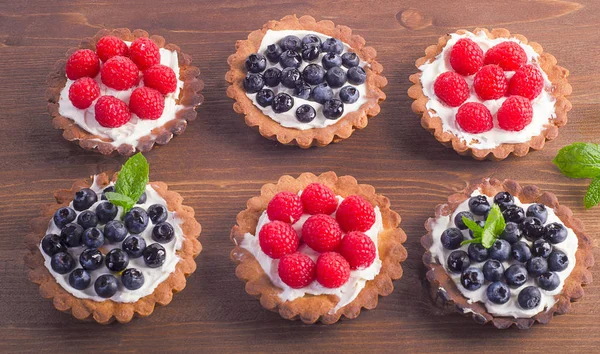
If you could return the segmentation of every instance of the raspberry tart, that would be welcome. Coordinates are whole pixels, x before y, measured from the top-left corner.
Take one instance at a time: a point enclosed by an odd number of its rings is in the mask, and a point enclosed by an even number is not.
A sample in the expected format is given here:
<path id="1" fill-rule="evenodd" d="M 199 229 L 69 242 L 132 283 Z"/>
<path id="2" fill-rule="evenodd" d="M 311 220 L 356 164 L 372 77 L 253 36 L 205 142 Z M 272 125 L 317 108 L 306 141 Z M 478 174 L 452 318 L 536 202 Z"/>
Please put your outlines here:
<path id="1" fill-rule="evenodd" d="M 266 184 L 261 189 L 261 195 L 250 199 L 247 204 L 248 208 L 237 215 L 237 224 L 232 229 L 231 238 L 236 245 L 230 256 L 237 265 L 236 275 L 246 283 L 245 289 L 251 295 L 259 298 L 262 306 L 269 310 L 277 312 L 284 318 L 292 320 L 299 319 L 308 324 L 320 321 L 325 324 L 336 323 L 342 315 L 351 319 L 358 316 L 362 307 L 373 310 L 377 305 L 379 295 L 386 296 L 393 291 L 393 282 L 403 275 L 401 264 L 408 254 L 402 244 L 406 239 L 405 233 L 399 228 L 400 216 L 390 209 L 390 203 L 387 198 L 375 193 L 373 186 L 360 184 L 351 176 L 338 177 L 331 171 L 318 176 L 306 172 L 296 179 L 290 176 L 282 176 L 277 184 Z"/>
<path id="2" fill-rule="evenodd" d="M 523 329 L 532 326 L 535 322 L 548 323 L 555 314 L 563 314 L 569 311 L 572 302 L 579 299 L 585 294 L 581 285 L 590 284 L 593 278 L 589 269 L 594 263 L 592 251 L 594 241 L 584 233 L 582 222 L 575 218 L 569 208 L 560 204 L 554 194 L 542 191 L 535 186 L 520 186 L 516 181 L 506 180 L 486 179 L 478 184 L 472 184 L 463 191 L 449 196 L 448 203 L 436 206 L 435 217 L 428 219 L 425 225 L 428 233 L 420 239 L 426 251 L 423 257 L 434 300 L 440 305 L 471 317 L 480 324 L 491 322 L 497 328 L 507 328 L 513 326 Z"/>
<path id="3" fill-rule="evenodd" d="M 507 29 L 476 29 L 472 32 L 463 30 L 441 37 L 437 44 L 426 48 L 425 56 L 415 62 L 420 72 L 409 77 L 413 85 L 407 93 L 415 100 L 412 105 L 413 112 L 421 116 L 421 125 L 434 135 L 437 140 L 447 147 L 451 147 L 461 155 L 469 155 L 478 160 L 489 159 L 502 160 L 512 153 L 517 156 L 524 156 L 532 149 L 537 150 L 542 149 L 546 140 L 554 139 L 558 134 L 558 128 L 567 123 L 567 113 L 572 107 L 566 96 L 570 95 L 573 87 L 567 82 L 568 70 L 558 66 L 554 57 L 543 51 L 539 43 L 529 42 L 523 35 L 511 34 Z"/>
<path id="4" fill-rule="evenodd" d="M 348 138 L 355 129 L 362 129 L 367 125 L 369 117 L 377 115 L 380 110 L 379 104 L 387 96 L 380 90 L 387 85 L 387 80 L 381 74 L 383 67 L 375 60 L 376 52 L 374 48 L 365 46 L 365 41 L 361 36 L 353 34 L 350 28 L 343 26 L 336 26 L 330 21 L 316 21 L 313 17 L 305 16 L 298 18 L 294 15 L 285 17 L 279 21 L 270 21 L 260 29 L 249 34 L 248 39 L 236 42 L 236 53 L 229 57 L 230 70 L 225 76 L 230 85 L 226 94 L 235 100 L 234 109 L 237 113 L 244 114 L 247 126 L 258 128 L 260 134 L 269 139 L 276 140 L 283 144 L 297 145 L 303 148 L 322 146 Z"/>
<path id="5" fill-rule="evenodd" d="M 26 236 L 25 242 L 29 250 L 24 259 L 30 269 L 29 279 L 40 286 L 40 293 L 45 298 L 51 299 L 58 310 L 69 312 L 75 317 L 82 320 L 91 317 L 99 323 L 105 324 L 113 321 L 128 322 L 135 316 L 148 316 L 153 312 L 155 305 L 166 305 L 171 302 L 173 294 L 183 290 L 186 285 L 186 278 L 197 269 L 194 258 L 201 252 L 201 245 L 197 239 L 202 228 L 195 219 L 193 209 L 182 204 L 182 198 L 178 193 L 167 190 L 167 184 L 160 182 L 148 182 L 148 172 L 144 157 L 136 154 L 123 167 L 120 173 L 111 179 L 104 173 L 94 176 L 92 181 L 84 180 L 76 181 L 70 190 L 60 190 L 55 193 L 57 203 L 42 209 L 41 216 L 32 221 L 33 232 Z"/>
<path id="6" fill-rule="evenodd" d="M 185 130 L 188 121 L 196 119 L 196 109 L 204 99 L 200 93 L 204 84 L 198 79 L 199 69 L 191 65 L 191 57 L 181 52 L 177 45 L 167 44 L 163 36 L 150 36 L 143 30 L 116 29 L 112 30 L 102 29 L 94 37 L 84 39 L 78 47 L 67 51 L 67 60 L 58 60 L 54 70 L 48 77 L 48 109 L 53 118 L 53 124 L 58 129 L 63 129 L 63 138 L 76 143 L 86 150 L 95 150 L 105 155 L 118 154 L 131 155 L 138 151 L 149 151 L 156 144 L 165 144 Z"/>

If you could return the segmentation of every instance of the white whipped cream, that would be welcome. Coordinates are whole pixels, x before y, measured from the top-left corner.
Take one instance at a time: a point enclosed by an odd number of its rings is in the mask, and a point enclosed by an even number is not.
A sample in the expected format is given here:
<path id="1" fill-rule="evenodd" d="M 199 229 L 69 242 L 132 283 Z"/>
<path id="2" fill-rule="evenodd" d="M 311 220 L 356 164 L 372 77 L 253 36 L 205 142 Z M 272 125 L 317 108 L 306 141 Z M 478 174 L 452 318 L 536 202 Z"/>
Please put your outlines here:
<path id="1" fill-rule="evenodd" d="M 330 311 L 331 315 L 354 300 L 365 286 L 367 281 L 374 279 L 380 271 L 382 264 L 378 249 L 374 262 L 367 268 L 355 270 L 351 270 L 349 279 L 345 284 L 338 288 L 326 288 L 320 284 L 315 280 L 306 287 L 298 289 L 291 288 L 282 281 L 278 274 L 278 268 L 279 260 L 271 258 L 262 251 L 259 242 L 259 233 L 263 226 L 271 221 L 265 211 L 259 218 L 255 234 L 246 233 L 242 241 L 239 246 L 252 254 L 257 260 L 266 274 L 274 285 L 281 289 L 279 296 L 282 301 L 291 301 L 308 295 L 334 294 L 340 299 L 335 308 Z M 379 207 L 374 207 L 375 211 L 376 219 L 373 225 L 365 234 L 372 239 L 376 246 L 378 244 L 378 235 L 383 229 L 382 218 Z M 301 244 L 298 251 L 307 255 L 316 262 L 320 253 L 313 250 L 305 244 Z M 302 226 L 311 215 L 305 213 L 293 226 L 301 239 L 302 236 Z M 338 204 L 342 202 L 344 198 L 337 196 Z M 335 219 L 335 212 L 331 216 Z"/>
<path id="2" fill-rule="evenodd" d="M 130 121 L 120 127 L 114 128 L 103 127 L 96 121 L 94 108 L 97 100 L 93 102 L 91 106 L 86 109 L 80 109 L 74 106 L 69 99 L 69 89 L 74 81 L 67 78 L 66 84 L 60 94 L 59 105 L 59 114 L 72 120 L 79 126 L 86 131 L 94 135 L 109 139 L 111 144 L 118 147 L 122 144 L 128 144 L 136 147 L 140 138 L 148 135 L 156 128 L 162 126 L 175 118 L 177 112 L 181 110 L 184 106 L 176 104 L 180 91 L 183 87 L 183 82 L 179 78 L 178 52 L 160 48 L 160 64 L 170 67 L 174 71 L 177 78 L 177 86 L 176 91 L 165 96 L 165 103 L 163 114 L 157 120 L 141 119 L 132 113 Z M 111 95 L 123 101 L 128 104 L 132 92 L 137 88 L 143 86 L 143 77 L 138 84 L 127 90 L 120 91 L 108 87 L 101 82 L 100 73 L 93 79 L 98 83 L 100 90 L 100 97 L 106 95 Z M 124 41 L 129 48 L 131 42 Z"/>
<path id="3" fill-rule="evenodd" d="M 422 71 L 421 80 L 424 94 L 430 99 L 426 106 L 428 110 L 436 112 L 432 115 L 441 118 L 444 132 L 450 132 L 466 142 L 468 146 L 480 149 L 491 149 L 505 143 L 519 143 L 528 141 L 533 137 L 541 134 L 545 126 L 549 124 L 550 120 L 556 117 L 555 110 L 555 97 L 551 95 L 552 89 L 552 84 L 538 62 L 539 56 L 531 46 L 523 43 L 515 38 L 503 38 L 489 39 L 485 32 L 481 31 L 475 34 L 470 32 L 462 34 L 453 33 L 441 53 L 437 55 L 433 61 L 425 63 L 418 68 Z M 472 86 L 474 75 L 464 77 L 470 88 L 470 96 L 465 102 L 476 102 L 484 104 L 490 111 L 494 119 L 494 127 L 489 131 L 478 134 L 472 134 L 465 131 L 457 124 L 455 117 L 459 107 L 451 107 L 446 105 L 437 98 L 434 91 L 434 82 L 440 74 L 449 71 L 453 71 L 449 61 L 450 51 L 454 44 L 461 38 L 469 38 L 481 47 L 484 53 L 493 46 L 506 41 L 514 41 L 522 47 L 527 55 L 528 63 L 534 65 L 542 74 L 544 81 L 544 88 L 539 96 L 531 101 L 533 108 L 533 117 L 531 123 L 522 130 L 517 132 L 504 130 L 499 128 L 496 117 L 496 113 L 507 97 L 503 97 L 496 100 L 481 100 L 475 92 Z M 509 80 L 514 75 L 514 71 L 506 71 L 506 75 Z"/>
<path id="4" fill-rule="evenodd" d="M 488 312 L 494 315 L 518 318 L 530 318 L 543 311 L 552 307 L 556 302 L 555 296 L 561 293 L 565 280 L 571 273 L 575 266 L 576 260 L 575 256 L 578 246 L 578 239 L 573 230 L 565 226 L 569 233 L 566 240 L 558 244 L 553 244 L 553 249 L 561 250 L 568 256 L 569 264 L 565 270 L 556 273 L 560 280 L 560 285 L 553 291 L 544 290 L 538 287 L 542 295 L 539 305 L 535 308 L 526 310 L 520 307 L 517 300 L 518 295 L 523 288 L 530 286 L 536 286 L 534 277 L 528 276 L 528 280 L 521 286 L 517 288 L 510 288 L 511 294 L 510 300 L 504 304 L 497 304 L 490 302 L 487 298 L 487 288 L 491 283 L 486 280 L 484 285 L 475 291 L 470 291 L 463 287 L 460 280 L 461 274 L 450 272 L 447 267 L 447 258 L 454 250 L 445 249 L 441 242 L 441 236 L 444 230 L 451 227 L 455 227 L 454 218 L 460 211 L 469 211 L 468 199 L 459 205 L 452 215 L 439 217 L 434 224 L 432 232 L 433 243 L 429 250 L 433 256 L 433 259 L 443 266 L 446 271 L 451 277 L 462 294 L 469 299 L 469 303 L 480 302 L 484 304 Z M 551 208 L 547 207 L 548 216 L 545 224 L 558 222 L 564 225 Z M 525 264 L 511 258 L 503 263 L 505 269 L 514 264 Z M 526 210 L 532 204 L 524 204 L 515 196 L 514 203 Z M 482 267 L 485 262 L 479 262 L 471 261 L 471 266 Z M 468 230 L 462 230 L 466 240 L 470 238 Z M 532 243 L 523 236 L 520 240 L 531 246 Z M 480 190 L 475 190 L 470 196 L 482 195 Z M 468 244 L 456 249 L 467 252 Z M 493 206 L 493 197 L 487 196 L 488 202 Z M 483 220 L 482 216 L 475 216 L 477 220 Z"/>
<path id="5" fill-rule="evenodd" d="M 287 88 L 280 84 L 276 87 L 263 87 L 272 90 L 275 94 L 282 93 L 286 93 L 293 97 L 294 105 L 289 111 L 281 113 L 275 113 L 271 106 L 263 107 L 258 104 L 256 100 L 256 93 L 252 94 L 248 93 L 246 94 L 262 112 L 285 127 L 303 130 L 314 128 L 322 128 L 336 123 L 346 115 L 351 112 L 357 111 L 362 104 L 366 102 L 366 83 L 358 85 L 352 85 L 359 91 L 359 98 L 355 103 L 349 104 L 344 103 L 344 114 L 339 118 L 334 120 L 325 118 L 323 114 L 323 105 L 317 102 L 296 97 L 293 94 L 294 90 Z M 301 39 L 308 34 L 312 34 L 317 36 L 323 41 L 332 37 L 314 31 L 298 30 L 284 30 L 280 31 L 268 30 L 261 43 L 258 53 L 264 54 L 268 45 L 276 43 L 288 35 L 295 35 Z M 299 106 L 307 104 L 314 108 L 316 112 L 316 116 L 314 120 L 308 123 L 302 123 L 297 120 L 295 112 Z M 298 69 L 301 73 L 306 66 L 313 63 L 321 65 L 322 57 L 327 53 L 321 53 L 318 58 L 311 62 L 303 61 Z M 283 70 L 279 63 L 273 64 L 267 59 L 267 68 L 274 67 Z M 342 87 L 332 89 L 334 93 L 334 97 L 339 98 L 338 94 Z M 348 44 L 344 43 L 344 48 L 342 54 L 347 52 L 351 49 Z M 367 63 L 361 60 L 359 66 L 364 67 L 369 65 Z M 340 67 L 347 73 L 346 67 Z M 350 85 L 349 82 L 343 86 Z"/>
<path id="6" fill-rule="evenodd" d="M 77 298 L 88 299 L 100 302 L 107 299 L 97 295 L 94 289 L 94 282 L 102 274 L 114 274 L 117 278 L 118 292 L 109 299 L 113 301 L 127 303 L 134 302 L 145 296 L 152 294 L 156 287 L 165 280 L 173 273 L 180 258 L 176 253 L 182 247 L 184 236 L 180 226 L 181 221 L 174 212 L 169 211 L 167 220 L 174 228 L 175 236 L 170 242 L 162 244 L 166 252 L 166 258 L 164 264 L 157 268 L 147 267 L 142 256 L 133 260 L 130 256 L 128 268 L 136 268 L 144 274 L 144 284 L 139 289 L 129 290 L 123 286 L 118 275 L 109 271 L 104 262 L 101 268 L 89 272 L 91 279 L 90 287 L 83 290 L 78 290 L 69 285 L 69 273 L 63 275 L 55 272 L 50 265 L 51 259 L 42 249 L 40 241 L 39 249 L 45 260 L 45 265 L 60 286 Z M 145 203 L 135 205 L 145 209 L 154 204 L 161 204 L 166 206 L 166 201 L 153 189 L 152 184 L 147 184 L 146 191 L 147 199 Z M 147 227 L 140 235 L 146 242 L 147 246 L 157 242 L 152 239 L 153 224 L 150 220 Z M 101 200 L 103 189 L 113 184 L 101 187 L 97 184 L 94 177 L 94 183 L 90 188 L 98 194 L 98 200 L 89 210 L 95 211 L 96 206 L 106 200 Z M 77 266 L 73 269 L 81 268 L 79 261 L 79 256 L 87 247 L 81 246 L 68 249 Z M 105 256 L 112 249 L 121 247 L 121 242 L 111 243 L 105 239 L 105 244 L 100 248 Z M 54 221 L 50 220 L 46 234 L 55 234 L 60 235 L 61 229 L 55 225 Z M 124 210 L 119 205 L 116 220 L 120 220 Z M 98 228 L 104 231 L 104 224 L 99 224 Z M 75 211 L 78 216 L 80 211 Z M 72 208 L 72 202 L 68 205 Z"/>

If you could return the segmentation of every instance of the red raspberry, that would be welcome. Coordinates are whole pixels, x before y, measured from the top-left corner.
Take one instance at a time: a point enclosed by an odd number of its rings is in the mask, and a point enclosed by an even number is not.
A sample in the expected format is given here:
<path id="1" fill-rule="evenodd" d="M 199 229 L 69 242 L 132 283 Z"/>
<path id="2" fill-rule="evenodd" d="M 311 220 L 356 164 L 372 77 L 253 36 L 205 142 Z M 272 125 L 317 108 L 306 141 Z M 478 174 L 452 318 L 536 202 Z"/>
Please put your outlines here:
<path id="1" fill-rule="evenodd" d="M 97 100 L 95 107 L 95 118 L 101 126 L 105 127 L 114 128 L 119 127 L 125 124 L 131 119 L 131 114 L 126 103 L 113 96 L 102 96 Z"/>
<path id="2" fill-rule="evenodd" d="M 336 218 L 342 229 L 347 232 L 354 231 L 360 231 L 365 232 L 371 228 L 375 221 L 375 212 L 372 205 L 361 197 L 357 195 L 352 195 L 343 200 L 338 209 L 336 214 Z"/>
<path id="3" fill-rule="evenodd" d="M 95 77 L 98 73 L 100 69 L 100 62 L 96 53 L 89 49 L 80 49 L 75 52 L 68 58 L 65 69 L 67 77 L 72 80 L 76 80 L 82 77 Z"/>
<path id="4" fill-rule="evenodd" d="M 527 56 L 524 50 L 517 42 L 511 41 L 506 41 L 496 45 L 488 50 L 485 55 L 484 62 L 486 64 L 495 64 L 500 66 L 505 71 L 514 71 L 516 70 L 527 62 Z"/>
<path id="5" fill-rule="evenodd" d="M 328 187 L 320 183 L 310 183 L 303 191 L 301 197 L 305 212 L 312 215 L 317 214 L 324 214 L 331 215 L 337 208 L 337 200 L 333 191 Z"/>
<path id="6" fill-rule="evenodd" d="M 339 247 L 339 252 L 348 262 L 352 270 L 368 268 L 373 263 L 376 257 L 376 247 L 372 239 L 362 232 L 353 231 L 345 235 Z"/>
<path id="7" fill-rule="evenodd" d="M 299 220 L 303 213 L 303 206 L 300 197 L 296 194 L 285 191 L 277 194 L 270 201 L 267 207 L 267 215 L 271 221 L 276 220 L 282 221 L 288 223 L 294 223 Z"/>
<path id="8" fill-rule="evenodd" d="M 177 87 L 177 78 L 174 71 L 170 67 L 163 65 L 155 65 L 144 71 L 143 75 L 144 81 L 144 85 L 156 89 L 164 95 L 166 95 L 175 91 Z"/>
<path id="9" fill-rule="evenodd" d="M 139 71 L 136 65 L 129 58 L 121 56 L 115 56 L 105 62 L 101 70 L 101 79 L 104 84 L 109 87 L 118 90 L 127 90 L 136 84 L 139 79 Z"/>
<path id="10" fill-rule="evenodd" d="M 519 96 L 509 96 L 497 112 L 497 118 L 499 127 L 508 131 L 520 131 L 526 127 L 531 122 L 533 115 L 533 108 L 530 101 L 527 98 Z"/>
<path id="11" fill-rule="evenodd" d="M 484 54 L 482 49 L 473 40 L 464 37 L 456 42 L 450 51 L 450 56 L 449 58 L 450 64 L 455 71 L 461 75 L 468 76 L 475 74 L 481 67 L 483 63 Z"/>
<path id="12" fill-rule="evenodd" d="M 69 98 L 73 105 L 77 108 L 82 109 L 86 109 L 91 106 L 94 100 L 100 96 L 100 91 L 99 86 L 95 80 L 89 77 L 83 77 L 78 79 L 70 86 L 69 91 Z"/>
<path id="13" fill-rule="evenodd" d="M 131 112 L 135 114 L 141 119 L 145 119 L 154 120 L 160 118 L 163 112 L 165 103 L 164 96 L 156 90 L 146 87 L 139 87 L 134 90 L 130 98 L 129 107 Z"/>
<path id="14" fill-rule="evenodd" d="M 541 92 L 544 86 L 544 80 L 540 71 L 534 65 L 525 65 L 516 71 L 509 83 L 508 92 L 509 95 L 516 95 L 525 97 L 531 100 L 535 99 Z"/>
<path id="15" fill-rule="evenodd" d="M 297 250 L 299 243 L 299 239 L 298 235 L 294 229 L 290 224 L 280 221 L 271 221 L 262 227 L 259 233 L 259 243 L 263 252 L 273 259 L 278 259 L 287 254 L 291 254 Z"/>
<path id="16" fill-rule="evenodd" d="M 127 56 L 129 52 L 129 49 L 124 41 L 119 38 L 112 36 L 107 36 L 100 38 L 96 45 L 96 52 L 99 58 L 104 62 L 111 58 L 115 56 Z"/>
<path id="17" fill-rule="evenodd" d="M 318 282 L 326 288 L 337 288 L 343 285 L 348 281 L 350 274 L 350 266 L 347 260 L 341 255 L 335 252 L 325 252 L 318 257 L 316 267 L 316 277 Z"/>
<path id="18" fill-rule="evenodd" d="M 143 71 L 148 68 L 152 66 L 160 63 L 160 55 L 159 48 L 151 39 L 147 38 L 137 38 L 131 45 L 129 49 L 130 53 L 130 57 L 137 66 Z"/>
<path id="19" fill-rule="evenodd" d="M 493 127 L 493 117 L 488 108 L 483 104 L 475 102 L 468 102 L 459 108 L 456 116 L 456 120 L 459 126 L 468 133 L 482 133 L 491 130 Z"/>
<path id="20" fill-rule="evenodd" d="M 463 77 L 453 72 L 446 72 L 439 75 L 434 84 L 434 91 L 437 97 L 443 102 L 449 106 L 454 107 L 458 107 L 469 98 L 469 86 Z"/>
<path id="21" fill-rule="evenodd" d="M 342 231 L 335 219 L 328 215 L 322 214 L 317 214 L 308 218 L 302 227 L 302 238 L 309 247 L 318 252 L 332 251 L 336 249 L 342 239 Z"/>
<path id="22" fill-rule="evenodd" d="M 278 272 L 279 276 L 283 282 L 292 288 L 299 289 L 308 286 L 316 277 L 316 263 L 308 256 L 299 252 L 285 255 L 280 260 L 278 266 Z"/>
<path id="23" fill-rule="evenodd" d="M 497 65 L 484 65 L 474 78 L 473 87 L 478 96 L 483 100 L 488 100 L 497 99 L 504 96 L 508 87 L 508 81 L 501 67 Z"/>

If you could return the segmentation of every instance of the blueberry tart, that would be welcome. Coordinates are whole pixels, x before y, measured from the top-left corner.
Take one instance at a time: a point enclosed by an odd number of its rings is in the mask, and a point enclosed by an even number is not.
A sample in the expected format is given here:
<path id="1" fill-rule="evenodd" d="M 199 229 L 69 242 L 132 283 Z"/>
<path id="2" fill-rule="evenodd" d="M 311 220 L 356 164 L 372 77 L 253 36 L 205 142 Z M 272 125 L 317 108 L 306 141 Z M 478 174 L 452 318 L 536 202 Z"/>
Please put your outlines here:
<path id="1" fill-rule="evenodd" d="M 156 305 L 166 305 L 170 303 L 174 294 L 186 287 L 186 278 L 197 269 L 194 258 L 201 252 L 201 245 L 197 239 L 202 228 L 195 219 L 193 209 L 182 204 L 182 198 L 178 193 L 168 190 L 166 184 L 161 182 L 148 182 L 147 166 L 142 155 L 138 154 L 129 159 L 121 171 L 111 179 L 104 173 L 94 176 L 91 182 L 84 180 L 76 181 L 70 190 L 60 190 L 55 193 L 56 203 L 42 210 L 42 216 L 32 221 L 33 232 L 27 235 L 25 240 L 28 251 L 25 257 L 25 264 L 30 268 L 29 279 L 40 286 L 40 293 L 45 298 L 51 299 L 58 310 L 69 312 L 75 317 L 82 320 L 91 317 L 99 323 L 105 324 L 116 320 L 123 323 L 128 322 L 136 315 L 142 317 L 150 315 Z M 85 214 L 92 215 L 84 221 L 81 216 Z"/>
<path id="2" fill-rule="evenodd" d="M 595 263 L 592 252 L 593 240 L 584 233 L 582 222 L 575 218 L 569 208 L 560 204 L 554 194 L 542 191 L 535 186 L 520 186 L 517 182 L 509 180 L 484 179 L 481 183 L 472 185 L 462 192 L 449 196 L 448 203 L 436 206 L 435 218 L 429 218 L 425 224 L 428 233 L 420 239 L 425 251 L 423 258 L 432 295 L 437 304 L 470 317 L 477 322 L 483 324 L 490 322 L 496 327 L 502 329 L 515 326 L 521 329 L 528 328 L 537 322 L 547 324 L 554 315 L 568 313 L 572 301 L 580 299 L 584 294 L 582 286 L 591 283 L 592 277 L 589 268 Z"/>
<path id="3" fill-rule="evenodd" d="M 523 35 L 511 34 L 507 29 L 495 29 L 491 31 L 477 28 L 472 32 L 461 30 L 441 37 L 436 44 L 428 47 L 425 51 L 426 55 L 415 62 L 419 72 L 409 77 L 413 85 L 407 93 L 414 99 L 412 110 L 421 117 L 421 125 L 446 147 L 450 147 L 462 155 L 469 155 L 478 160 L 488 159 L 501 160 L 512 154 L 520 157 L 526 155 L 530 149 L 541 150 L 547 141 L 557 137 L 559 128 L 567 123 L 567 112 L 573 107 L 566 97 L 572 93 L 572 86 L 566 81 L 570 71 L 557 65 L 555 57 L 543 51 L 539 43 L 529 42 Z"/>
<path id="4" fill-rule="evenodd" d="M 270 21 L 260 29 L 249 34 L 248 39 L 236 42 L 236 53 L 228 58 L 230 69 L 225 78 L 230 84 L 226 94 L 236 101 L 233 107 L 236 112 L 245 115 L 246 125 L 256 127 L 264 137 L 289 145 L 297 145 L 303 148 L 322 146 L 348 138 L 355 129 L 363 129 L 367 124 L 369 118 L 379 114 L 380 104 L 386 97 L 381 89 L 387 85 L 387 80 L 381 74 L 383 68 L 376 60 L 375 48 L 365 46 L 365 41 L 361 36 L 353 34 L 350 28 L 336 25 L 327 20 L 317 22 L 313 17 L 305 16 L 298 18 L 294 15 L 285 17 L 279 21 Z"/>
<path id="5" fill-rule="evenodd" d="M 191 64 L 191 57 L 181 52 L 178 46 L 166 43 L 163 37 L 155 35 L 150 36 L 145 30 L 111 29 L 100 30 L 94 37 L 84 39 L 77 48 L 67 50 L 67 58 L 58 61 L 53 72 L 48 77 L 48 109 L 55 127 L 63 130 L 63 137 L 78 144 L 84 149 L 97 151 L 105 155 L 121 154 L 129 156 L 138 151 L 149 151 L 156 144 L 165 144 L 185 130 L 188 121 L 196 119 L 195 108 L 202 103 L 203 97 L 200 93 L 204 83 L 198 79 L 199 69 Z"/>
<path id="6" fill-rule="evenodd" d="M 338 177 L 331 171 L 318 176 L 308 173 L 301 174 L 297 179 L 290 176 L 282 176 L 276 184 L 266 184 L 261 189 L 261 195 L 250 199 L 247 204 L 248 208 L 237 215 L 237 223 L 231 231 L 231 239 L 236 244 L 229 257 L 237 264 L 236 276 L 246 283 L 245 288 L 249 294 L 259 299 L 262 306 L 269 310 L 278 312 L 283 318 L 293 320 L 299 319 L 308 325 L 319 321 L 325 324 L 335 323 L 343 316 L 350 319 L 357 317 L 362 308 L 372 309 L 377 306 L 379 296 L 389 295 L 394 289 L 392 281 L 400 278 L 403 273 L 401 265 L 408 255 L 402 244 L 406 239 L 406 235 L 399 226 L 400 216 L 390 209 L 390 203 L 387 198 L 375 193 L 373 186 L 360 184 L 351 176 Z"/>

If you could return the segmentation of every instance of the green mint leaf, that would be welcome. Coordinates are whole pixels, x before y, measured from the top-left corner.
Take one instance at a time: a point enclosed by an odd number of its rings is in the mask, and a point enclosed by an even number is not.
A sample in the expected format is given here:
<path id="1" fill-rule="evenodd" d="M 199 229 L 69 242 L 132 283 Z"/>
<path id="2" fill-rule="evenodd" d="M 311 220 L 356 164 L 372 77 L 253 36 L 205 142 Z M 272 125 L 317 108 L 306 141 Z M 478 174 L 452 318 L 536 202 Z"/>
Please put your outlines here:
<path id="1" fill-rule="evenodd" d="M 120 193 L 112 192 L 106 192 L 105 195 L 108 200 L 113 204 L 116 206 L 119 206 L 123 207 L 125 213 L 131 209 L 135 204 L 137 200 L 132 199 L 126 195 Z"/>
<path id="2" fill-rule="evenodd" d="M 147 161 L 141 153 L 137 153 L 126 161 L 118 175 L 115 185 L 115 192 L 126 196 L 135 202 L 137 201 L 144 192 L 149 179 L 149 166 Z"/>
<path id="3" fill-rule="evenodd" d="M 553 162 L 560 170 L 565 175 L 571 178 L 593 178 L 600 175 L 600 148 L 599 144 L 578 142 L 561 148 Z"/>
<path id="4" fill-rule="evenodd" d="M 482 237 L 482 234 L 484 229 L 474 221 L 463 216 L 462 219 L 463 222 L 473 233 L 474 240 Z"/>
<path id="5" fill-rule="evenodd" d="M 480 238 L 472 238 L 474 239 L 463 240 L 460 245 L 462 246 L 467 244 L 476 243 L 482 243 L 482 239 Z"/>
<path id="6" fill-rule="evenodd" d="M 498 205 L 494 204 L 490 210 L 487 217 L 483 231 L 482 238 L 482 245 L 486 248 L 490 248 L 494 243 L 498 237 L 503 231 L 506 225 L 503 215 Z"/>
<path id="7" fill-rule="evenodd" d="M 584 198 L 584 204 L 586 209 L 588 209 L 599 204 L 600 202 L 600 177 L 595 177 L 592 181 L 589 186 L 586 194 Z"/>

